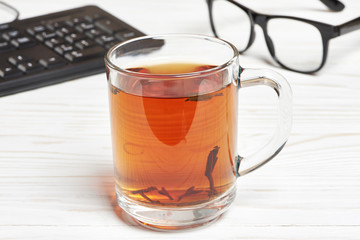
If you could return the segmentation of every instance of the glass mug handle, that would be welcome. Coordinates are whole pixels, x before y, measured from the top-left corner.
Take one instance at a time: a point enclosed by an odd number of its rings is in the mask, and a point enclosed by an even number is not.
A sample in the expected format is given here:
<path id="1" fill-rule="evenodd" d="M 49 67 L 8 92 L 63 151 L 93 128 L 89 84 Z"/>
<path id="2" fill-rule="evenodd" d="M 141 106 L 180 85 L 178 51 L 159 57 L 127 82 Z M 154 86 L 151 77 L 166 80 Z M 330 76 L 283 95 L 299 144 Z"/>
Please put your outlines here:
<path id="1" fill-rule="evenodd" d="M 240 74 L 237 81 L 238 90 L 241 88 L 262 85 L 268 86 L 274 89 L 278 97 L 278 104 L 279 108 L 278 110 L 277 127 L 269 142 L 259 150 L 250 155 L 245 157 L 237 156 L 236 163 L 236 172 L 238 177 L 246 174 L 255 170 L 271 160 L 279 153 L 286 143 L 290 133 L 292 122 L 292 92 L 289 84 L 284 77 L 274 71 L 261 69 L 242 69 L 240 66 Z"/>

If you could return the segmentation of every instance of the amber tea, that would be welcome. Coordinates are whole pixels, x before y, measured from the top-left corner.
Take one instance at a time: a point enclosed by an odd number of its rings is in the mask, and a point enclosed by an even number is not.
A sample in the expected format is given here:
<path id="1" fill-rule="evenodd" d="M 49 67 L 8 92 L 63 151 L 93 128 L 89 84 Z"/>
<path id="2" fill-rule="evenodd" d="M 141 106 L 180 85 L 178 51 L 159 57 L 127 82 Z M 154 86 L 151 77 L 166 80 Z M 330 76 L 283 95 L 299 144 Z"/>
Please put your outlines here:
<path id="1" fill-rule="evenodd" d="M 126 84 L 122 85 L 122 78 L 117 79 L 119 86 L 126 86 L 117 88 L 110 84 L 110 103 L 113 138 L 114 157 L 117 191 L 128 199 L 159 206 L 187 206 L 207 202 L 222 195 L 232 188 L 235 183 L 234 160 L 236 153 L 236 87 L 232 84 L 223 87 L 224 78 L 228 76 L 222 72 L 209 74 L 205 71 L 187 83 L 183 79 L 181 85 L 177 85 L 176 80 L 170 78 L 168 74 L 185 74 L 210 69 L 215 66 L 196 64 L 177 63 L 173 64 L 163 64 L 126 69 L 135 72 L 145 73 L 143 79 L 126 77 Z M 159 75 L 160 81 L 146 79 L 146 74 Z"/>
<path id="2" fill-rule="evenodd" d="M 178 34 L 139 37 L 116 45 L 108 52 L 105 58 L 109 91 L 112 143 L 116 185 L 116 200 L 121 209 L 143 226 L 153 229 L 170 230 L 191 228 L 211 223 L 227 210 L 235 199 L 236 189 L 236 179 L 259 168 L 276 156 L 284 146 L 290 133 L 291 123 L 291 89 L 287 81 L 280 75 L 270 70 L 258 69 L 243 69 L 239 63 L 239 53 L 235 46 L 218 38 L 200 35 Z M 276 130 L 268 143 L 247 156 L 239 156 L 237 148 L 237 116 L 239 89 L 260 85 L 269 87 L 277 92 L 279 109 Z"/>

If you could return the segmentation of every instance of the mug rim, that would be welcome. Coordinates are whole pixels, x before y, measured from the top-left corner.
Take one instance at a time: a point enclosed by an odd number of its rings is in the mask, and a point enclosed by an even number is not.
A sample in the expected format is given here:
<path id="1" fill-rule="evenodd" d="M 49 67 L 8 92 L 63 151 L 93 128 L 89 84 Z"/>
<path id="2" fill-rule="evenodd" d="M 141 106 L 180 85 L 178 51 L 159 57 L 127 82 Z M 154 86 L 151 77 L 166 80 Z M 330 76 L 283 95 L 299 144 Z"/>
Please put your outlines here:
<path id="1" fill-rule="evenodd" d="M 234 45 L 227 41 L 222 39 L 210 36 L 199 34 L 180 34 L 163 34 L 149 35 L 138 37 L 118 43 L 108 50 L 104 58 L 106 67 L 108 67 L 124 74 L 129 75 L 141 77 L 154 78 L 163 78 L 165 77 L 174 78 L 195 77 L 200 75 L 209 74 L 222 70 L 233 64 L 234 61 L 238 58 L 239 54 L 238 50 Z M 111 54 L 117 49 L 123 46 L 133 42 L 140 41 L 147 39 L 158 39 L 175 38 L 173 37 L 180 38 L 193 38 L 197 39 L 210 40 L 217 43 L 225 45 L 233 50 L 233 56 L 224 63 L 215 67 L 209 69 L 187 73 L 169 74 L 160 74 L 144 73 L 132 71 L 122 68 L 118 66 L 111 61 Z"/>

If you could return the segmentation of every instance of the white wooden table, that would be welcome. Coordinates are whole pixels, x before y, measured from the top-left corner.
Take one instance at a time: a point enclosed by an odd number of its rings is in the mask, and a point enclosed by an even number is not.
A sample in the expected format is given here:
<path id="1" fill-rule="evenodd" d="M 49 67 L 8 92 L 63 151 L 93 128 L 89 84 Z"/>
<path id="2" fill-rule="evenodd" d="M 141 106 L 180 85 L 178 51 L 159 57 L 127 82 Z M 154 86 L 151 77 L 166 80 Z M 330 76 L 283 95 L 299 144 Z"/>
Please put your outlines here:
<path id="1" fill-rule="evenodd" d="M 212 225 L 194 230 L 171 233 L 163 233 L 146 230 L 133 223 L 117 206 L 115 202 L 106 79 L 104 74 L 98 75 L 14 95 L 0 98 L 0 239 L 228 239 L 360 239 L 360 30 L 331 41 L 328 62 L 322 71 L 314 75 L 298 74 L 278 68 L 271 59 L 265 45 L 261 30 L 257 28 L 257 39 L 252 47 L 241 59 L 243 67 L 270 68 L 282 73 L 292 85 L 294 96 L 294 116 L 292 133 L 288 143 L 281 153 L 271 162 L 262 168 L 238 180 L 238 195 L 231 209 Z M 148 34 L 179 32 L 211 34 L 204 0 L 102 0 L 94 3 Z M 276 99 L 272 91 L 260 88 L 242 90 L 241 97 L 244 104 L 240 106 L 241 136 L 240 146 L 250 152 L 267 140 L 274 124 Z M 335 24 L 339 24 L 360 15 L 360 0 L 342 0 L 348 6 L 342 13 L 330 13 L 318 0 L 288 1 L 244 0 L 240 2 L 256 10 L 266 13 L 300 16 Z M 47 1 L 43 0 L 13 0 L 7 1 L 19 9 L 23 18 L 85 5 L 91 3 L 84 0 Z"/>

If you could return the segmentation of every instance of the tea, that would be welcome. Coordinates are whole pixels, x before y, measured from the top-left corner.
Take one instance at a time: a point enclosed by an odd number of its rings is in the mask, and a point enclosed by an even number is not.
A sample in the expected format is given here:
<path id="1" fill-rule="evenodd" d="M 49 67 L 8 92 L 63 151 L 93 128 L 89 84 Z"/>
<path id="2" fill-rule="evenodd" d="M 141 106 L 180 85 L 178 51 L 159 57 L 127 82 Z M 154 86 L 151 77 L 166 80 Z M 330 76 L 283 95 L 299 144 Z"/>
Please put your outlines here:
<path id="1" fill-rule="evenodd" d="M 182 74 L 211 69 L 215 66 L 197 64 L 177 63 L 129 68 L 130 71 L 159 75 L 162 81 L 147 79 L 144 73 L 143 78 L 133 77 L 118 77 L 117 84 L 109 84 L 110 90 L 110 104 L 115 172 L 117 191 L 128 199 L 161 206 L 188 206 L 206 202 L 223 194 L 233 187 L 235 182 L 234 159 L 236 155 L 236 87 L 231 83 L 226 86 L 222 85 L 227 74 L 222 72 L 209 74 L 205 71 L 188 81 L 184 79 L 176 80 L 170 74 Z"/>

